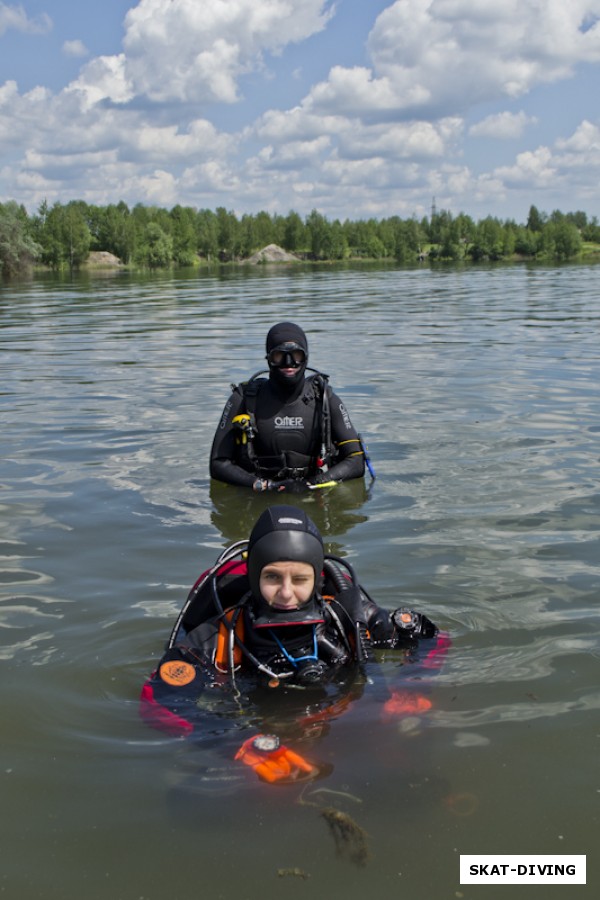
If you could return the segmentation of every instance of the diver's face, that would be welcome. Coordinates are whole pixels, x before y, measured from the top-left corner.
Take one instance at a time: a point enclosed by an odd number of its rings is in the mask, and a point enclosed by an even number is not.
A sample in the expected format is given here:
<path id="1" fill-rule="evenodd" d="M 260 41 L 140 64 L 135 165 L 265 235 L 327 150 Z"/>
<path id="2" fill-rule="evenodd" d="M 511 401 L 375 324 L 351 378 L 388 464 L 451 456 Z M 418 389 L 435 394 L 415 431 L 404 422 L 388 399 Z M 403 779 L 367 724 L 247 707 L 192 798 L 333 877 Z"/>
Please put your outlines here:
<path id="1" fill-rule="evenodd" d="M 277 562 L 266 565 L 261 572 L 259 582 L 260 592 L 266 603 L 274 609 L 291 610 L 299 608 L 309 600 L 313 592 L 315 580 L 312 566 L 306 562 Z"/>

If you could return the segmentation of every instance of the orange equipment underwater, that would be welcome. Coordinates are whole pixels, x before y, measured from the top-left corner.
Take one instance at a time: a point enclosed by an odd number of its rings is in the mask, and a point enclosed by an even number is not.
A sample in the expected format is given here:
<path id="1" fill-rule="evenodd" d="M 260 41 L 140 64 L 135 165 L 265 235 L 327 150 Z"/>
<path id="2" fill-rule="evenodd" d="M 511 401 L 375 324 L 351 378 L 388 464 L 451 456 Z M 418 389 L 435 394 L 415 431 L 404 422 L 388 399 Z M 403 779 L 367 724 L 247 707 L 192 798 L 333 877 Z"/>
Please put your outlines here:
<path id="1" fill-rule="evenodd" d="M 393 717 L 410 716 L 415 716 L 429 711 L 433 705 L 431 701 L 422 694 L 412 692 L 407 690 L 403 691 L 392 690 L 391 696 L 385 703 L 383 707 L 383 718 L 388 719 Z"/>
<path id="2" fill-rule="evenodd" d="M 284 784 L 308 780 L 315 777 L 319 774 L 319 769 L 309 763 L 301 756 L 280 743 L 279 737 L 272 735 L 259 734 L 246 740 L 237 752 L 234 758 L 253 768 L 260 779 L 269 783 L 275 783 Z"/>

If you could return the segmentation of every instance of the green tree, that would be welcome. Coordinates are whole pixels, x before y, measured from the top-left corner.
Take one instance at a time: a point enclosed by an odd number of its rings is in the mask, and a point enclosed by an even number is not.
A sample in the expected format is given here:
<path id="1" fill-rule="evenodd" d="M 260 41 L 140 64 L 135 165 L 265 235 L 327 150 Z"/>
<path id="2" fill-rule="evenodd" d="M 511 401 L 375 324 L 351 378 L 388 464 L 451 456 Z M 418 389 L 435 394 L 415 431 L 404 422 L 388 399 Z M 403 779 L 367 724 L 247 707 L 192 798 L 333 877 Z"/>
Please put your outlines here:
<path id="1" fill-rule="evenodd" d="M 380 258 L 386 255 L 386 248 L 379 235 L 379 224 L 373 219 L 368 220 L 360 220 L 353 222 L 346 220 L 343 226 L 345 237 L 352 256 L 368 258 Z"/>
<path id="2" fill-rule="evenodd" d="M 526 227 L 533 232 L 542 232 L 546 217 L 538 211 L 538 209 L 533 205 L 529 208 L 529 212 Z"/>
<path id="3" fill-rule="evenodd" d="M 586 226 L 582 233 L 582 238 L 587 241 L 600 243 L 600 225 L 597 216 L 593 216 Z"/>
<path id="4" fill-rule="evenodd" d="M 247 214 L 243 215 L 239 224 L 239 241 L 240 251 L 242 258 L 249 258 L 256 250 L 260 249 L 256 229 L 256 220 L 254 216 Z"/>
<path id="5" fill-rule="evenodd" d="M 505 235 L 501 222 L 497 219 L 490 216 L 485 219 L 478 222 L 472 244 L 469 250 L 469 255 L 475 260 L 499 260 L 503 258 L 506 252 Z"/>
<path id="6" fill-rule="evenodd" d="M 28 219 L 26 210 L 13 201 L 0 205 L 0 274 L 10 277 L 26 271 L 41 255 L 43 249 L 35 241 L 28 232 Z"/>
<path id="7" fill-rule="evenodd" d="M 306 227 L 300 216 L 296 212 L 290 211 L 284 221 L 282 244 L 283 248 L 290 252 L 295 252 L 301 250 L 306 249 Z"/>
<path id="8" fill-rule="evenodd" d="M 528 228 L 524 227 L 518 227 L 515 233 L 515 252 L 519 255 L 532 258 L 535 257 L 541 244 L 541 233 L 532 231 Z"/>
<path id="9" fill-rule="evenodd" d="M 177 205 L 170 211 L 173 248 L 173 259 L 176 264 L 182 266 L 191 266 L 197 262 L 196 214 L 194 209 Z"/>
<path id="10" fill-rule="evenodd" d="M 35 231 L 42 246 L 42 261 L 54 269 L 68 267 L 72 270 L 78 267 L 87 260 L 89 254 L 91 242 L 91 235 L 86 220 L 86 204 L 74 201 L 64 206 L 59 203 L 55 203 L 50 210 L 44 210 L 43 220 Z"/>
<path id="11" fill-rule="evenodd" d="M 257 250 L 261 249 L 270 244 L 275 242 L 276 238 L 276 234 L 273 220 L 269 214 L 264 211 L 260 211 L 254 218 L 254 230 L 256 243 L 255 248 Z"/>
<path id="12" fill-rule="evenodd" d="M 122 201 L 115 205 L 110 205 L 100 209 L 95 224 L 93 238 L 93 245 L 94 249 L 111 253 L 117 257 L 126 265 L 132 259 L 135 247 L 135 221 L 132 217 L 127 205 Z"/>
<path id="13" fill-rule="evenodd" d="M 461 244 L 466 245 L 470 244 L 473 240 L 476 231 L 476 227 L 475 223 L 471 217 L 461 212 L 454 221 L 455 233 L 457 239 Z"/>
<path id="14" fill-rule="evenodd" d="M 398 241 L 401 235 L 403 244 L 418 258 L 423 251 L 423 246 L 427 239 L 421 225 L 414 217 L 406 221 L 397 220 L 396 231 L 396 245 L 398 245 Z"/>
<path id="15" fill-rule="evenodd" d="M 445 233 L 450 226 L 453 218 L 451 213 L 446 210 L 441 210 L 432 215 L 429 230 L 429 239 L 431 243 L 441 244 Z"/>
<path id="16" fill-rule="evenodd" d="M 197 246 L 200 254 L 209 261 L 213 260 L 218 256 L 219 248 L 219 236 L 218 221 L 215 213 L 207 209 L 203 209 L 197 212 L 196 222 Z"/>
<path id="17" fill-rule="evenodd" d="M 588 221 L 586 213 L 582 211 L 576 211 L 575 213 L 566 213 L 566 219 L 577 227 L 581 233 L 588 225 Z"/>
<path id="18" fill-rule="evenodd" d="M 454 260 L 458 260 L 464 257 L 460 223 L 458 219 L 448 219 L 441 228 L 439 239 L 438 254 L 441 259 Z"/>
<path id="19" fill-rule="evenodd" d="M 272 218 L 273 234 L 273 239 L 276 244 L 283 247 L 284 243 L 285 227 L 286 217 L 278 214 L 273 214 Z"/>
<path id="20" fill-rule="evenodd" d="M 125 203 L 95 208 L 80 200 L 51 207 L 44 200 L 35 216 L 28 218 L 26 211 L 12 203 L 0 205 L 2 220 L 1 271 L 12 272 L 28 259 L 33 260 L 41 252 L 40 260 L 55 268 L 76 267 L 86 260 L 90 248 L 112 252 L 125 263 L 133 259 L 143 266 L 186 265 L 194 264 L 200 254 L 208 260 L 232 260 L 274 242 L 293 252 L 308 252 L 316 260 L 340 260 L 350 255 L 375 259 L 394 258 L 403 264 L 424 258 L 428 242 L 430 259 L 460 259 L 467 255 L 476 260 L 497 260 L 517 254 L 532 258 L 539 256 L 561 260 L 571 258 L 581 252 L 582 240 L 600 243 L 600 225 L 597 217 L 588 218 L 585 212 L 564 213 L 556 209 L 548 216 L 531 205 L 526 225 L 517 225 L 514 220 L 501 221 L 490 216 L 476 223 L 462 212 L 455 217 L 448 211 L 433 212 L 431 218 L 401 220 L 397 215 L 386 219 L 331 221 L 314 209 L 304 221 L 292 209 L 286 217 L 265 212 L 244 215 L 240 221 L 226 208 L 196 210 L 178 205 L 169 211 L 161 207 L 138 204 L 130 210 Z"/>
<path id="21" fill-rule="evenodd" d="M 402 264 L 410 263 L 418 260 L 422 252 L 422 245 L 424 241 L 424 237 L 420 223 L 413 219 L 404 222 L 396 217 L 393 221 L 395 234 L 394 253 L 394 257 L 396 261 Z"/>
<path id="22" fill-rule="evenodd" d="M 550 221 L 544 228 L 542 235 L 542 253 L 547 257 L 562 261 L 575 257 L 581 250 L 582 241 L 579 231 L 575 225 L 563 219 L 562 221 Z"/>
<path id="23" fill-rule="evenodd" d="M 241 230 L 240 225 L 234 213 L 229 211 L 222 207 L 216 209 L 218 243 L 220 256 L 223 261 L 232 260 L 238 255 L 241 249 Z"/>
<path id="24" fill-rule="evenodd" d="M 329 229 L 328 240 L 324 248 L 325 258 L 329 259 L 338 260 L 345 259 L 349 254 L 349 249 L 343 227 L 339 220 L 334 220 Z"/>
<path id="25" fill-rule="evenodd" d="M 503 227 L 503 257 L 506 258 L 513 256 L 515 251 L 516 239 L 516 231 L 512 224 L 513 223 L 505 223 Z"/>
<path id="26" fill-rule="evenodd" d="M 157 222 L 149 221 L 139 234 L 134 257 L 136 264 L 148 268 L 156 268 L 167 267 L 173 262 L 173 241 L 171 236 L 165 233 Z"/>
<path id="27" fill-rule="evenodd" d="M 312 210 L 305 221 L 309 245 L 311 254 L 315 260 L 325 259 L 329 248 L 330 234 L 330 226 L 325 217 L 316 210 Z"/>

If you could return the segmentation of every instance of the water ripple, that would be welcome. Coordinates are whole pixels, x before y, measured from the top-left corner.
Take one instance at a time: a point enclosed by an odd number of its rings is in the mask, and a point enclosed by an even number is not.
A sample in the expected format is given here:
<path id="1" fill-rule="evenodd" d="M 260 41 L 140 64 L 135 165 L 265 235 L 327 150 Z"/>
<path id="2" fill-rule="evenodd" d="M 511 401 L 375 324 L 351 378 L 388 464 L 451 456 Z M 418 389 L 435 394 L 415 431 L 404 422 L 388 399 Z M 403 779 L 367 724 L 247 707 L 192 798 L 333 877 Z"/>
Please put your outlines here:
<path id="1" fill-rule="evenodd" d="M 428 613 L 453 640 L 443 669 L 422 686 L 434 704 L 427 721 L 382 731 L 366 695 L 312 750 L 331 753 L 337 779 L 365 797 L 366 826 L 382 846 L 373 888 L 389 894 L 384 868 L 393 859 L 399 808 L 415 813 L 404 833 L 403 869 L 423 857 L 424 835 L 436 846 L 437 890 L 420 880 L 416 888 L 436 896 L 455 881 L 455 847 L 497 846 L 498 835 L 510 834 L 515 847 L 549 846 L 546 827 L 568 831 L 574 852 L 585 852 L 594 831 L 589 788 L 597 757 L 599 540 L 600 332 L 596 266 L 403 269 L 347 266 L 253 271 L 62 278 L 54 275 L 0 286 L 2 457 L 0 461 L 0 662 L 8 671 L 4 684 L 6 804 L 12 811 L 4 846 L 21 874 L 33 852 L 47 884 L 62 884 L 67 865 L 76 885 L 98 873 L 98 834 L 107 848 L 140 843 L 126 859 L 132 888 L 113 882 L 113 895 L 144 891 L 131 859 L 158 860 L 152 889 L 167 894 L 173 885 L 163 852 L 175 835 L 182 858 L 197 853 L 199 828 L 220 859 L 243 812 L 252 816 L 251 829 L 240 829 L 239 844 L 250 848 L 243 870 L 260 856 L 249 837 L 258 819 L 286 847 L 304 848 L 316 830 L 300 814 L 286 820 L 290 833 L 271 827 L 269 804 L 254 794 L 251 810 L 212 804 L 209 833 L 204 812 L 195 807 L 192 828 L 183 828 L 164 812 L 165 769 L 185 765 L 173 756 L 173 742 L 157 740 L 137 719 L 139 685 L 160 654 L 175 615 L 195 579 L 227 542 L 245 536 L 266 500 L 209 484 L 207 461 L 214 431 L 231 384 L 263 368 L 265 331 L 277 320 L 297 319 L 309 333 L 311 364 L 327 372 L 366 440 L 378 478 L 373 486 L 343 485 L 330 495 L 298 498 L 322 529 L 328 550 L 347 555 L 374 598 L 389 608 L 407 604 Z M 469 812 L 449 830 L 437 777 L 461 783 Z M 519 772 L 518 794 L 499 779 L 498 746 Z M 411 672 L 397 666 L 389 676 L 404 681 Z M 225 841 L 218 834 L 219 815 L 227 819 Z"/>

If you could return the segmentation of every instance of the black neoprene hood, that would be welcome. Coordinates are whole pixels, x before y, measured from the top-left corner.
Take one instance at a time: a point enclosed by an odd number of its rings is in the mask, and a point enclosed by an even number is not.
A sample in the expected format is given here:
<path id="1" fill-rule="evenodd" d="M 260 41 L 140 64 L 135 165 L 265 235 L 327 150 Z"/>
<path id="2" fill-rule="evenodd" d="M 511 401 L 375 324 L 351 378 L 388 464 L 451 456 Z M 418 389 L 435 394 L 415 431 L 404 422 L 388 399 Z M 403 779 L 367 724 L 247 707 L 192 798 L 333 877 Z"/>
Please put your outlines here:
<path id="1" fill-rule="evenodd" d="M 261 598 L 259 583 L 261 570 L 267 565 L 276 562 L 303 562 L 312 566 L 317 586 L 323 569 L 324 551 L 322 538 L 316 526 L 303 510 L 296 507 L 284 505 L 275 505 L 264 511 L 257 521 L 251 533 L 248 548 L 248 574 L 251 591 L 255 598 Z"/>
<path id="2" fill-rule="evenodd" d="M 304 350 L 308 359 L 308 342 L 305 333 L 301 327 L 291 322 L 282 322 L 275 325 L 269 330 L 266 340 L 266 353 L 285 344 L 296 344 Z"/>
<path id="3" fill-rule="evenodd" d="M 275 325 L 269 330 L 266 340 L 266 350 L 267 358 L 271 350 L 278 348 L 283 348 L 287 345 L 295 345 L 304 350 L 306 357 L 302 365 L 298 367 L 294 374 L 285 376 L 278 368 L 269 363 L 270 377 L 284 395 L 290 395 L 302 389 L 308 358 L 308 343 L 305 333 L 301 327 L 291 322 L 282 322 Z"/>

